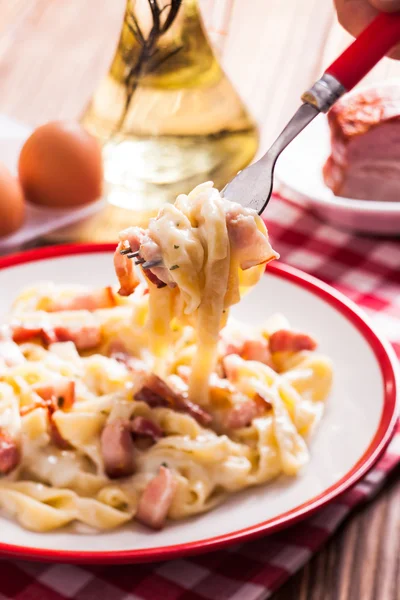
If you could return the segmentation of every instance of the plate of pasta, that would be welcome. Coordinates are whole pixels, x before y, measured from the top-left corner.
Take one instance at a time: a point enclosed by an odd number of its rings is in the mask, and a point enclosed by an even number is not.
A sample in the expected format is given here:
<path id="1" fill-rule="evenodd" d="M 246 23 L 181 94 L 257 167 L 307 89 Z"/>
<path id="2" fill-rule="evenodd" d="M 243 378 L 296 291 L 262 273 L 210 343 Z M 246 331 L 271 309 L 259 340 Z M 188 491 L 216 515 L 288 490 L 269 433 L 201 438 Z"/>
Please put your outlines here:
<path id="1" fill-rule="evenodd" d="M 161 560 L 217 548 L 274 531 L 302 519 L 352 485 L 370 469 L 390 441 L 396 418 L 396 363 L 389 345 L 378 336 L 358 308 L 330 287 L 301 272 L 278 262 L 263 221 L 253 212 L 223 199 L 209 182 L 164 207 L 146 230 L 133 226 L 120 233 L 117 244 L 69 245 L 40 249 L 0 259 L 1 314 L 0 355 L 0 553 L 39 560 L 110 563 Z"/>

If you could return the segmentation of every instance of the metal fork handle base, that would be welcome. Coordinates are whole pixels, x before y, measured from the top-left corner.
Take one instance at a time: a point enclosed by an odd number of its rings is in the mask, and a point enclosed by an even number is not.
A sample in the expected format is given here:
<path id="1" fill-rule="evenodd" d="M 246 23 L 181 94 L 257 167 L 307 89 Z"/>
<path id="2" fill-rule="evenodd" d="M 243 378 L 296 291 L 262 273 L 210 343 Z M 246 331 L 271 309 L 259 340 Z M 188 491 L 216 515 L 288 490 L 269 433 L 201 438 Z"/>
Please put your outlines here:
<path id="1" fill-rule="evenodd" d="M 302 95 L 303 102 L 310 104 L 322 112 L 326 113 L 333 105 L 346 91 L 343 85 L 332 75 L 326 72 L 313 86 Z"/>

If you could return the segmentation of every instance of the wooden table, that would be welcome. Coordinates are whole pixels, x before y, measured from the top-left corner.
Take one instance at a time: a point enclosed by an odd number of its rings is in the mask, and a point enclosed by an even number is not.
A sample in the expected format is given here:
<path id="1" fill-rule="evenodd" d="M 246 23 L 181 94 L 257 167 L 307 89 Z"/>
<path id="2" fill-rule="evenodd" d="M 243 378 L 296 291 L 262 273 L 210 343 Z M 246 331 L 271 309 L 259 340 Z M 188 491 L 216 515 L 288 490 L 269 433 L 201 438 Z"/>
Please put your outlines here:
<path id="1" fill-rule="evenodd" d="M 108 67 L 119 33 L 125 0 L 20 0 L 0 0 L 0 110 L 33 126 L 55 118 L 75 118 L 80 114 L 89 99 L 96 84 Z M 320 74 L 322 69 L 349 40 L 349 36 L 335 23 L 331 0 L 200 0 L 211 36 L 218 46 L 226 70 L 259 122 L 262 134 L 260 150 L 265 149 L 298 105 L 300 93 Z M 348 521 L 319 554 L 275 595 L 275 600 L 398 600 L 400 585 L 400 481 L 395 476 L 372 504 L 361 510 Z M 400 75 L 400 64 L 386 59 L 367 77 L 370 81 Z"/>

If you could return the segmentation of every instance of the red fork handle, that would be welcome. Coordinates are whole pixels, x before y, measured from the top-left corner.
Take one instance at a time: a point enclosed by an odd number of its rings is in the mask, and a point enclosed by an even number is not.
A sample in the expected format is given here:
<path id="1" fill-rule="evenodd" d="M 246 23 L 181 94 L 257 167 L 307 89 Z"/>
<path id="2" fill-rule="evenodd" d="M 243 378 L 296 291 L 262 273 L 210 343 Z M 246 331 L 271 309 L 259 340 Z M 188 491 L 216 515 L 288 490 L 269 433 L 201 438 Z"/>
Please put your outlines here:
<path id="1" fill-rule="evenodd" d="M 331 75 L 337 79 L 347 91 L 351 90 L 396 44 L 400 42 L 400 13 L 380 13 L 371 23 L 345 51 L 326 69 L 325 73 Z"/>

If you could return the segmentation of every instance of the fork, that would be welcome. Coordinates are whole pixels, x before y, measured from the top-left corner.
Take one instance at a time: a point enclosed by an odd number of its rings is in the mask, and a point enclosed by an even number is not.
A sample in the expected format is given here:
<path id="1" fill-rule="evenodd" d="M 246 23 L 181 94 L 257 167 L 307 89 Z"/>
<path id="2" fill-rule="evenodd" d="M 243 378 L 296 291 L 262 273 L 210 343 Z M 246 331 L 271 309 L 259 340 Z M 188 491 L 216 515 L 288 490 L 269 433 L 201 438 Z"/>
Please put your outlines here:
<path id="1" fill-rule="evenodd" d="M 271 197 L 275 164 L 280 154 L 295 138 L 320 113 L 327 113 L 336 101 L 345 93 L 349 91 L 400 41 L 400 13 L 380 13 L 362 32 L 354 42 L 328 67 L 322 77 L 308 90 L 302 96 L 303 103 L 299 108 L 268 151 L 257 161 L 239 173 L 222 191 L 223 196 L 229 200 L 236 201 L 248 208 L 253 208 L 259 215 L 263 212 Z"/>
<path id="2" fill-rule="evenodd" d="M 357 38 L 326 70 L 320 79 L 301 96 L 303 103 L 266 153 L 256 162 L 238 173 L 234 179 L 224 187 L 221 193 L 226 199 L 238 202 L 244 207 L 254 209 L 259 215 L 263 212 L 271 197 L 275 164 L 280 154 L 313 119 L 321 113 L 326 113 L 343 94 L 351 90 L 400 40 L 400 13 L 380 13 L 363 31 Z M 146 261 L 140 257 L 140 251 L 132 252 L 131 248 L 126 248 L 120 253 L 136 259 L 135 263 L 146 269 L 160 265 L 160 261 Z"/>

